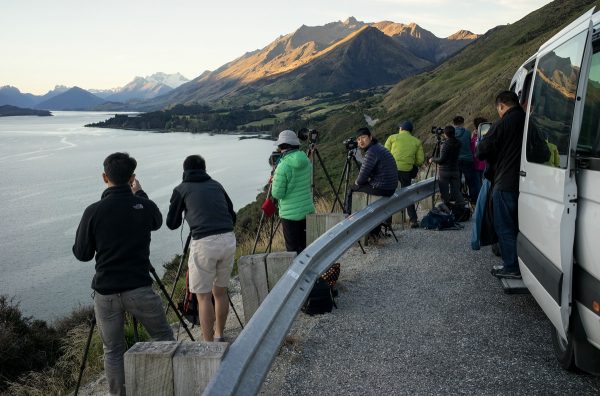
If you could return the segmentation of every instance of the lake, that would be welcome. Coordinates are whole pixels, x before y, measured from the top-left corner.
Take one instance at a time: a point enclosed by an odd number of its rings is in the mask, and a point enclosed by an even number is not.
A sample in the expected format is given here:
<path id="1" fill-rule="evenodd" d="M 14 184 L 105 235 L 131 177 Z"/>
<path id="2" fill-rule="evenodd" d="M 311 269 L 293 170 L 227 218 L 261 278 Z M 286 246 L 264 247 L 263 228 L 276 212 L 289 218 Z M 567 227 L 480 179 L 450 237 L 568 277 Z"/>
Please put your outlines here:
<path id="1" fill-rule="evenodd" d="M 179 133 L 159 133 L 91 128 L 82 125 L 108 119 L 114 113 L 82 112 L 54 112 L 54 117 L 0 117 L 0 269 L 0 293 L 15 297 L 24 313 L 40 319 L 51 320 L 66 314 L 79 304 L 91 304 L 91 280 L 94 273 L 94 261 L 85 263 L 77 261 L 71 253 L 75 232 L 84 209 L 99 199 L 105 186 L 101 179 L 103 159 L 114 151 L 124 151 L 135 157 L 138 163 L 136 174 L 144 190 L 158 206 L 165 218 L 173 188 L 181 181 L 183 160 L 187 155 L 200 154 L 206 159 L 208 173 L 225 187 L 232 200 L 236 210 L 253 201 L 268 178 L 270 169 L 267 162 L 274 142 L 256 139 L 238 140 L 238 136 Z M 161 229 L 152 234 L 151 260 L 155 268 L 162 274 L 162 264 L 181 252 L 188 230 L 170 231 L 164 224 Z"/>

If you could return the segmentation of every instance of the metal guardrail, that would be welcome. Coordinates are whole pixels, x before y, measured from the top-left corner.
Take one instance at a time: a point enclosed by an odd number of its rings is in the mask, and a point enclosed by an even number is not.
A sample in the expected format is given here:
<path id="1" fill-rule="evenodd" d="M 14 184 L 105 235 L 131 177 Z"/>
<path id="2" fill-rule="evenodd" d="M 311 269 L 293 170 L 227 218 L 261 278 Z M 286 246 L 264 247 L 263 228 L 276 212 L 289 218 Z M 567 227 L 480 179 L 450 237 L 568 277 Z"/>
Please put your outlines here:
<path id="1" fill-rule="evenodd" d="M 218 370 L 202 395 L 254 395 L 258 393 L 276 355 L 295 318 L 317 279 L 330 265 L 367 232 L 397 212 L 433 194 L 435 183 L 434 177 L 399 190 L 388 199 L 380 199 L 350 216 L 329 230 L 310 245 L 293 261 L 289 269 L 270 292 L 236 340 L 230 347 Z"/>

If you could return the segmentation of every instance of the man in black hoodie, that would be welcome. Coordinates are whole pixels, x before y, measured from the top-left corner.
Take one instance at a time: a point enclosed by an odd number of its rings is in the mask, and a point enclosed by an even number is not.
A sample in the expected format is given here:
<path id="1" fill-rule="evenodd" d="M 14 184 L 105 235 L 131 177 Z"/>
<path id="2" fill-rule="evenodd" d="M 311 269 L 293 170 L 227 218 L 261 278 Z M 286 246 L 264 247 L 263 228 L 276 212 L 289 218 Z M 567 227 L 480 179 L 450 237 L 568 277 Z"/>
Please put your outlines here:
<path id="1" fill-rule="evenodd" d="M 481 141 L 477 149 L 477 159 L 488 161 L 490 167 L 494 169 L 492 184 L 493 193 L 492 198 L 494 228 L 498 237 L 503 262 L 503 266 L 492 270 L 494 276 L 504 278 L 521 278 L 517 256 L 516 242 L 518 231 L 518 214 L 519 174 L 521 158 L 521 150 L 526 114 L 519 104 L 518 96 L 512 91 L 504 91 L 497 95 L 495 103 L 500 119 L 493 124 L 485 139 Z"/>
<path id="2" fill-rule="evenodd" d="M 160 297 L 156 295 L 152 289 L 152 280 L 149 273 L 150 237 L 151 232 L 159 229 L 162 223 L 162 216 L 155 203 L 148 199 L 134 173 L 137 161 L 126 153 L 113 153 L 105 159 L 102 177 L 108 188 L 103 192 L 101 200 L 87 207 L 77 230 L 75 243 L 72 250 L 76 258 L 82 261 L 89 261 L 96 257 L 95 273 L 92 283 L 94 291 L 94 311 L 104 349 L 104 364 L 110 395 L 125 395 L 125 380 L 123 358 L 126 348 L 124 336 L 124 315 L 127 311 L 140 321 L 154 340 L 163 341 L 174 341 L 173 333 L 167 322 Z"/>
<path id="3" fill-rule="evenodd" d="M 173 191 L 166 223 L 171 230 L 176 229 L 182 224 L 184 212 L 192 235 L 188 263 L 190 291 L 196 294 L 198 300 L 200 324 L 205 341 L 224 341 L 223 333 L 229 309 L 227 291 L 230 276 L 233 266 L 236 247 L 236 240 L 233 231 L 236 215 L 231 201 L 221 184 L 211 178 L 206 172 L 205 160 L 200 155 L 191 155 L 186 158 L 183 164 L 183 181 Z M 215 303 L 213 308 L 212 299 L 213 295 Z"/>
<path id="4" fill-rule="evenodd" d="M 439 166 L 439 178 L 438 183 L 440 188 L 440 192 L 444 204 L 451 206 L 451 200 L 459 207 L 465 207 L 465 201 L 460 189 L 459 155 L 460 155 L 461 142 L 455 136 L 455 128 L 449 125 L 444 128 L 444 134 L 447 138 L 441 145 L 439 156 L 430 159 L 430 162 L 436 162 Z"/>

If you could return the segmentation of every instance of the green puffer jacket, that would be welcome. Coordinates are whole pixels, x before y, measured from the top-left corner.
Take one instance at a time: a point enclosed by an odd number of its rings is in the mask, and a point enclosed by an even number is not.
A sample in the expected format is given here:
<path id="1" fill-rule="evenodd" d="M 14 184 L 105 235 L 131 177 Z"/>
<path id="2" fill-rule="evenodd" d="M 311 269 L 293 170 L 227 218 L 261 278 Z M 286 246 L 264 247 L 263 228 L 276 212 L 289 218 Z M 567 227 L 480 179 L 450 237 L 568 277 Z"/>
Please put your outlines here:
<path id="1" fill-rule="evenodd" d="M 424 153 L 422 143 L 419 139 L 413 136 L 409 131 L 402 130 L 398 133 L 390 136 L 385 143 L 385 147 L 391 152 L 396 162 L 397 170 L 406 172 L 411 171 L 414 165 L 421 166 L 424 161 Z"/>
<path id="2" fill-rule="evenodd" d="M 279 216 L 283 219 L 296 221 L 305 219 L 306 215 L 315 212 L 312 196 L 311 187 L 311 181 L 312 165 L 305 153 L 299 150 L 294 150 L 282 156 L 276 168 L 272 183 L 272 196 L 278 200 Z"/>

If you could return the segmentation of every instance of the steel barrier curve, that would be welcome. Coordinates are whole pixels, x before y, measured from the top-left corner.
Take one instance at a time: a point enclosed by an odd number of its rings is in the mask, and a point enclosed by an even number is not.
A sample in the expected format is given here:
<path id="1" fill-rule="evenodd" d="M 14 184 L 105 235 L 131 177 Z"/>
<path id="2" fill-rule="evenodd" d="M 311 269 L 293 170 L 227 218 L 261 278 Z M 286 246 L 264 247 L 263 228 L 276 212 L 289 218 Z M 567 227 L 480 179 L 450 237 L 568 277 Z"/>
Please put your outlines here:
<path id="1" fill-rule="evenodd" d="M 254 395 L 258 393 L 276 355 L 295 318 L 317 279 L 332 263 L 365 234 L 365 230 L 372 229 L 397 212 L 408 206 L 432 195 L 436 190 L 434 178 L 430 178 L 405 188 L 399 189 L 388 199 L 380 199 L 350 216 L 329 230 L 310 245 L 292 262 L 289 269 L 270 292 L 236 340 L 230 347 L 218 370 L 209 383 L 203 394 L 216 396 L 231 395 Z"/>

